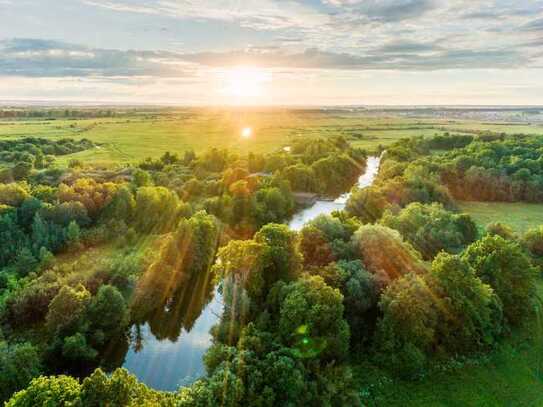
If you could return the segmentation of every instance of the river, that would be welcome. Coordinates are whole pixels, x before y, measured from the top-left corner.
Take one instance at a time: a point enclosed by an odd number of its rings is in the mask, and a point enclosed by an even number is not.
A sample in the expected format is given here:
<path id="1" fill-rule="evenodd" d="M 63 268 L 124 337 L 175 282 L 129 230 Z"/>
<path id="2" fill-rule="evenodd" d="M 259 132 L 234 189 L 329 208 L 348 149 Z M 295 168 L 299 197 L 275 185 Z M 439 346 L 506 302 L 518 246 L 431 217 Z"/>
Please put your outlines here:
<path id="1" fill-rule="evenodd" d="M 129 338 L 124 340 L 112 357 L 122 361 L 122 366 L 135 375 L 142 382 L 154 389 L 168 391 L 175 391 L 181 386 L 190 384 L 200 377 L 206 375 L 202 357 L 211 344 L 212 337 L 209 331 L 222 315 L 223 309 L 222 297 L 213 285 L 210 275 L 185 284 L 187 288 L 178 292 L 165 304 L 158 305 L 156 312 L 145 321 L 132 327 Z M 333 201 L 319 200 L 312 206 L 302 210 L 293 217 L 289 224 L 290 229 L 298 231 L 306 223 L 320 215 L 343 209 L 350 195 L 349 191 Z M 372 156 L 367 159 L 367 167 L 365 173 L 358 178 L 357 187 L 362 188 L 372 185 L 379 169 L 380 157 Z"/>
<path id="2" fill-rule="evenodd" d="M 351 194 L 351 191 L 343 194 L 333 201 L 319 200 L 311 206 L 302 210 L 294 215 L 288 226 L 293 230 L 298 231 L 307 223 L 318 216 L 324 214 L 329 214 L 335 211 L 344 209 Z M 370 186 L 373 182 L 379 170 L 381 158 L 378 156 L 369 156 L 367 162 L 366 171 L 359 178 L 357 184 L 357 188 L 364 188 Z"/>

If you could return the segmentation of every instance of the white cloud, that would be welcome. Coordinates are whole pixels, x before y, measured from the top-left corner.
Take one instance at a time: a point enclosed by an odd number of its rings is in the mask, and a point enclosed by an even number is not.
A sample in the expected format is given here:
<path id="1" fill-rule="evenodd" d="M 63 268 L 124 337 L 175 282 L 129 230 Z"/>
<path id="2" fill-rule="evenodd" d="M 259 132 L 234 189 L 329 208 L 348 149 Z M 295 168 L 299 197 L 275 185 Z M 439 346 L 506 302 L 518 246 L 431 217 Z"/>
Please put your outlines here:
<path id="1" fill-rule="evenodd" d="M 299 2 L 287 0 L 247 0 L 243 1 L 233 0 L 185 0 L 181 1 L 165 0 L 139 0 L 134 1 L 122 0 L 80 0 L 85 4 L 117 11 L 140 13 L 156 14 L 183 19 L 200 19 L 236 22 L 245 27 L 266 30 L 280 30 L 288 28 L 309 28 L 313 29 L 329 21 L 329 16 Z"/>

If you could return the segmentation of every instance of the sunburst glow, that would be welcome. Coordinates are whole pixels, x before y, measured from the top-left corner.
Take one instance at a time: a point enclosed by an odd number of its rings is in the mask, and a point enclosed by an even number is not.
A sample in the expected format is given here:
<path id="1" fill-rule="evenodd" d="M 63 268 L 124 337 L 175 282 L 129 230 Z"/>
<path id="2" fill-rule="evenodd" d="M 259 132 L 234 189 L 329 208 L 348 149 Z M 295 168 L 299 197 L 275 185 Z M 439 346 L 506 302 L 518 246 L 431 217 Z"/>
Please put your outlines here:
<path id="1" fill-rule="evenodd" d="M 265 88 L 267 83 L 271 81 L 271 75 L 264 70 L 252 67 L 236 67 L 226 72 L 224 76 L 224 86 L 223 90 L 226 95 L 243 100 L 260 97 L 265 94 Z"/>
<path id="2" fill-rule="evenodd" d="M 253 131 L 251 127 L 246 127 L 242 129 L 241 135 L 242 137 L 247 139 L 251 137 L 253 133 Z"/>

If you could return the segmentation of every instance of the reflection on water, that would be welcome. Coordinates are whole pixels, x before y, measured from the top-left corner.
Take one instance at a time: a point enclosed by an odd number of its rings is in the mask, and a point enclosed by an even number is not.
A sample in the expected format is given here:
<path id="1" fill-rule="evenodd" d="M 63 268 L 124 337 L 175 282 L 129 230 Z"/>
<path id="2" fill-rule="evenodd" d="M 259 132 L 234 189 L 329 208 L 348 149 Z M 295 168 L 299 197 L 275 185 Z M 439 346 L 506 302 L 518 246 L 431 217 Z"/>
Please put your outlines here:
<path id="1" fill-rule="evenodd" d="M 351 194 L 351 192 L 343 194 L 334 201 L 328 201 L 320 200 L 311 206 L 295 214 L 288 226 L 293 230 L 298 231 L 308 222 L 322 214 L 329 214 L 335 211 L 344 209 L 347 201 Z M 377 156 L 370 156 L 367 160 L 367 165 L 365 173 L 360 176 L 356 186 L 359 188 L 364 188 L 370 186 L 373 182 L 379 170 L 381 158 Z"/>
<path id="2" fill-rule="evenodd" d="M 122 366 L 137 376 L 140 381 L 157 390 L 176 391 L 179 386 L 188 385 L 206 373 L 203 364 L 203 356 L 211 344 L 210 328 L 221 318 L 223 310 L 222 297 L 213 285 L 211 276 L 208 272 L 203 275 L 184 282 L 181 288 L 164 304 L 157 304 L 156 309 L 139 324 L 132 325 L 129 338 L 123 337 L 111 347 L 110 352 L 106 352 L 107 358 L 106 365 L 110 367 Z M 291 229 L 298 230 L 307 222 L 321 214 L 327 214 L 344 208 L 351 193 L 346 193 L 334 201 L 318 201 L 312 206 L 298 213 L 289 224 Z M 357 186 L 362 188 L 371 185 L 378 171 L 380 162 L 380 157 L 368 157 L 366 172 L 359 178 Z"/>
<path id="3" fill-rule="evenodd" d="M 166 304 L 162 304 L 140 324 L 136 324 L 131 328 L 129 340 L 129 348 L 124 347 L 126 352 L 122 366 L 137 376 L 139 380 L 154 389 L 170 391 L 177 390 L 179 386 L 188 385 L 204 375 L 203 355 L 211 344 L 211 335 L 209 331 L 221 316 L 223 308 L 221 294 L 213 287 L 212 278 L 209 274 L 202 277 L 186 281 L 183 285 Z"/>

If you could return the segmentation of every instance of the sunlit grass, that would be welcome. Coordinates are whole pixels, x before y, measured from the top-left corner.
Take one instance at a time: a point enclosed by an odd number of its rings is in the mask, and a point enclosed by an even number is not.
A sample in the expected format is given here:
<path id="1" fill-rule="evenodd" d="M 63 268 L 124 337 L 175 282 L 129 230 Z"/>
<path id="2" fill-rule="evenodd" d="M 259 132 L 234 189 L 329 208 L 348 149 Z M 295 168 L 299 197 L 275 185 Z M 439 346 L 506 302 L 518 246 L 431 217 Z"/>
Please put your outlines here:
<path id="1" fill-rule="evenodd" d="M 485 228 L 489 224 L 495 222 L 499 222 L 507 224 L 513 228 L 517 233 L 523 233 L 529 229 L 543 224 L 543 204 L 515 203 L 493 202 L 469 202 L 466 201 L 458 203 L 460 210 L 472 216 L 481 228 Z"/>
<path id="2" fill-rule="evenodd" d="M 183 154 L 188 148 L 200 152 L 212 147 L 225 148 L 242 153 L 249 151 L 264 153 L 280 149 L 300 137 L 325 137 L 342 135 L 358 147 L 373 149 L 380 145 L 385 146 L 405 137 L 430 136 L 444 133 L 444 128 L 489 129 L 513 132 L 537 128 L 532 126 L 498 126 L 479 123 L 453 123 L 432 119 L 418 119 L 398 117 L 376 117 L 361 113 L 296 110 L 290 109 L 181 109 L 174 112 L 132 114 L 128 117 L 58 120 L 38 120 L 0 121 L 0 138 L 41 137 L 56 139 L 71 137 L 76 139 L 87 138 L 102 145 L 97 148 L 57 158 L 59 163 L 66 164 L 71 158 L 102 165 L 113 165 L 120 162 L 135 162 L 149 156 L 157 157 L 168 151 Z M 245 139 L 240 144 L 240 130 L 250 126 L 253 136 Z"/>

